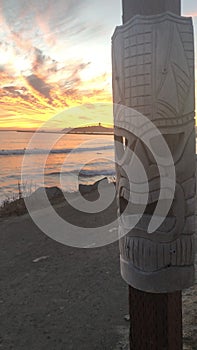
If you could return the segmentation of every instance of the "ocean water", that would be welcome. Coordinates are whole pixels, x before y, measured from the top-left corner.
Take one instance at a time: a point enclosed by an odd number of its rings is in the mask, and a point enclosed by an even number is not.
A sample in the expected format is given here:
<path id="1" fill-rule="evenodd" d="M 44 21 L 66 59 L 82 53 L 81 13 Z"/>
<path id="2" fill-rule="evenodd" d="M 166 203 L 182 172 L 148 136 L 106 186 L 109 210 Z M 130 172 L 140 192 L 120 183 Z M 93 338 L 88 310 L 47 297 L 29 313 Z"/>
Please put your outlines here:
<path id="1" fill-rule="evenodd" d="M 44 133 L 36 134 L 36 141 L 29 146 L 28 145 L 34 134 L 27 132 L 4 132 L 0 131 L 0 165 L 1 169 L 0 176 L 0 204 L 6 199 L 13 199 L 17 198 L 19 191 L 19 185 L 25 196 L 28 195 L 43 185 L 47 187 L 52 186 L 57 186 L 64 191 L 70 192 L 74 192 L 78 190 L 79 184 L 91 184 L 105 177 L 111 181 L 115 176 L 114 153 L 114 141 L 112 135 L 91 135 L 79 134 L 77 135 Z M 51 144 L 55 143 L 51 148 Z M 44 176 L 42 174 L 44 168 Z M 25 166 L 24 163 L 24 156 L 25 158 Z M 46 164 L 44 162 L 46 157 Z M 21 173 L 23 174 L 22 180 Z"/>
<path id="2" fill-rule="evenodd" d="M 74 135 L 69 134 L 65 135 L 46 133 L 36 134 L 36 143 L 28 145 L 34 133 L 22 132 L 0 132 L 0 164 L 1 170 L 0 203 L 7 198 L 11 199 L 17 197 L 19 184 L 22 191 L 27 195 L 43 184 L 43 177 L 42 173 L 44 168 L 44 186 L 59 186 L 63 191 L 73 192 L 78 190 L 79 184 L 90 184 L 106 176 L 111 180 L 115 176 L 114 155 L 114 145 L 113 136 L 109 135 L 86 135 L 82 134 Z M 23 172 L 23 182 L 21 179 L 21 172 Z M 46 164 L 42 161 L 47 157 Z M 50 143 L 54 143 L 54 146 L 49 146 Z M 25 155 L 25 166 L 23 165 L 24 159 Z"/>

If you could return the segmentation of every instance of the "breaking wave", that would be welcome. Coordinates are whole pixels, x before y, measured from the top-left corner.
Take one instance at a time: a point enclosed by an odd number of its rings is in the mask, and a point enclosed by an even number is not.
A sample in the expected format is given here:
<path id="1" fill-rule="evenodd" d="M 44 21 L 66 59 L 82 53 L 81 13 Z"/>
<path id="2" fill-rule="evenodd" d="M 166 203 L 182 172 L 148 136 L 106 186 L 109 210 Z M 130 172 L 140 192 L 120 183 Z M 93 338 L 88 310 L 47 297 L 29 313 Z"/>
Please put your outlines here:
<path id="1" fill-rule="evenodd" d="M 55 149 L 50 150 L 44 149 L 20 149 L 4 150 L 0 150 L 0 156 L 10 156 L 15 155 L 13 156 L 20 155 L 30 155 L 41 154 L 39 155 L 46 154 L 68 154 L 72 152 L 73 153 L 78 153 L 94 151 L 98 151 L 113 150 L 115 146 L 111 145 L 106 145 L 108 146 L 102 146 L 86 148 L 77 148 L 71 149 L 73 148 Z"/>
<path id="2" fill-rule="evenodd" d="M 97 169 L 86 170 L 84 169 L 79 172 L 80 171 L 76 169 L 68 172 L 51 172 L 44 175 L 47 176 L 57 176 L 70 175 L 82 177 L 86 178 L 90 177 L 103 176 L 115 176 L 115 169 L 111 169 L 105 170 L 107 169 L 101 169 L 97 170 Z"/>

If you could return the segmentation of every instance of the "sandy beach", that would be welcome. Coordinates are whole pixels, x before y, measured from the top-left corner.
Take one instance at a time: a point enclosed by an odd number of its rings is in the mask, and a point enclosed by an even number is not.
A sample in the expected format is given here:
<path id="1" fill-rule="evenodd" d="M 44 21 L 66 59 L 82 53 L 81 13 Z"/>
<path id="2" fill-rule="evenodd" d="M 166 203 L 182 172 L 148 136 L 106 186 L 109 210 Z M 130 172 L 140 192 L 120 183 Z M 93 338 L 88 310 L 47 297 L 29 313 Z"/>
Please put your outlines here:
<path id="1" fill-rule="evenodd" d="M 79 350 L 128 350 L 129 322 L 124 318 L 128 313 L 128 287 L 120 276 L 118 243 L 95 249 L 78 249 L 62 245 L 49 238 L 36 227 L 29 215 L 1 218 L 0 225 L 0 243 L 1 247 L 0 264 L 0 273 L 1 277 L 0 286 L 0 312 L 1 316 L 0 335 L 0 348 L 4 350 L 12 349 L 17 350 L 40 350 L 44 349 L 55 350 Z M 196 287 L 183 291 L 183 310 L 184 350 L 197 350 L 197 302 Z M 58 215 L 72 217 L 73 213 L 64 202 L 55 205 Z M 116 210 L 114 202 L 105 216 L 113 218 Z M 85 195 L 92 201 L 95 196 L 95 188 Z M 106 220 L 102 217 L 96 217 L 97 224 Z M 81 223 L 88 220 L 83 214 L 79 219 Z"/>

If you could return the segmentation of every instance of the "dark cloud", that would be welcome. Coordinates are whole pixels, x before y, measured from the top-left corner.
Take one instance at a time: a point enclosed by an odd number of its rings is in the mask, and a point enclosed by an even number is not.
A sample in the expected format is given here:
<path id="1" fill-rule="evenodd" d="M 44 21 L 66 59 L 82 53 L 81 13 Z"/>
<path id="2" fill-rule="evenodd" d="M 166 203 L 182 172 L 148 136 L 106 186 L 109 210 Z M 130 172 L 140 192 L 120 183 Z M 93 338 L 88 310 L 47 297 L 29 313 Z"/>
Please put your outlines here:
<path id="1" fill-rule="evenodd" d="M 37 70 L 37 68 L 41 65 L 43 65 L 45 58 L 45 56 L 44 56 L 42 51 L 40 49 L 36 48 L 35 49 L 35 53 L 34 51 L 35 57 L 35 59 L 33 63 L 33 69 L 36 70 Z"/>
<path id="2" fill-rule="evenodd" d="M 77 85 L 81 82 L 80 73 L 86 68 L 87 68 L 88 65 L 90 65 L 90 62 L 86 63 L 84 63 L 76 64 L 73 68 L 73 69 L 72 73 L 68 79 L 68 82 L 67 83 L 71 85 L 72 83 L 72 85 L 76 85 L 77 83 Z"/>
<path id="3" fill-rule="evenodd" d="M 80 74 L 90 63 L 91 62 L 85 63 L 81 63 L 75 62 L 77 63 L 67 66 L 63 67 L 60 71 L 62 71 L 62 79 L 58 81 L 59 88 L 60 88 L 62 92 L 70 93 L 69 94 L 69 95 L 73 94 L 77 94 L 77 90 L 81 87 L 82 81 L 80 75 Z M 64 79 L 63 76 L 65 75 L 68 77 Z"/>
<path id="4" fill-rule="evenodd" d="M 30 75 L 31 76 L 26 77 L 26 79 L 30 86 L 31 86 L 43 96 L 46 98 L 50 99 L 50 92 L 51 88 L 48 84 L 44 83 L 46 82 L 34 74 Z"/>
<path id="5" fill-rule="evenodd" d="M 10 98 L 9 102 L 8 101 L 6 105 L 8 109 L 8 103 L 12 104 L 17 103 L 17 109 L 18 111 L 22 108 L 28 109 L 29 114 L 30 110 L 35 110 L 35 106 L 37 108 L 39 104 L 39 109 L 46 108 L 41 104 L 40 104 L 36 97 L 32 94 L 30 93 L 26 87 L 22 86 L 4 86 L 0 92 L 0 96 L 2 100 L 5 96 Z"/>
<path id="6" fill-rule="evenodd" d="M 52 59 L 51 58 L 51 57 L 44 54 L 43 51 L 38 48 L 34 47 L 34 59 L 32 65 L 32 72 L 36 74 L 37 72 L 41 72 L 46 74 L 51 73 L 56 73 L 58 70 L 57 65 L 58 67 L 58 63 L 56 60 Z"/>
<path id="7" fill-rule="evenodd" d="M 15 86 L 5 86 L 4 85 L 3 90 L 5 90 L 11 94 L 15 96 L 19 96 L 20 94 L 20 93 Z"/>

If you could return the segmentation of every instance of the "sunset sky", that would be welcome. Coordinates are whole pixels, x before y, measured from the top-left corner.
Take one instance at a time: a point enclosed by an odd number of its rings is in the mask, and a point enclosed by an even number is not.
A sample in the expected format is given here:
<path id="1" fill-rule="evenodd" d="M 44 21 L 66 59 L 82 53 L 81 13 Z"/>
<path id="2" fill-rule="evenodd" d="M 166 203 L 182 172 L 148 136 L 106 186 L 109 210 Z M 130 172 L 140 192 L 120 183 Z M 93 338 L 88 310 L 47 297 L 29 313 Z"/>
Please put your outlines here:
<path id="1" fill-rule="evenodd" d="M 69 108 L 83 104 L 111 102 L 111 37 L 116 25 L 121 25 L 122 6 L 120 0 L 33 0 L 0 0 L 0 77 L 0 128 L 26 128 L 35 129 L 51 117 Z M 182 15 L 193 16 L 195 29 L 197 31 L 197 0 L 182 0 Z M 88 117 L 85 112 L 80 117 L 79 113 L 74 117 L 67 115 L 65 119 L 65 127 L 78 125 L 82 121 L 88 123 Z M 100 121 L 108 123 L 112 121 L 109 116 Z"/>

